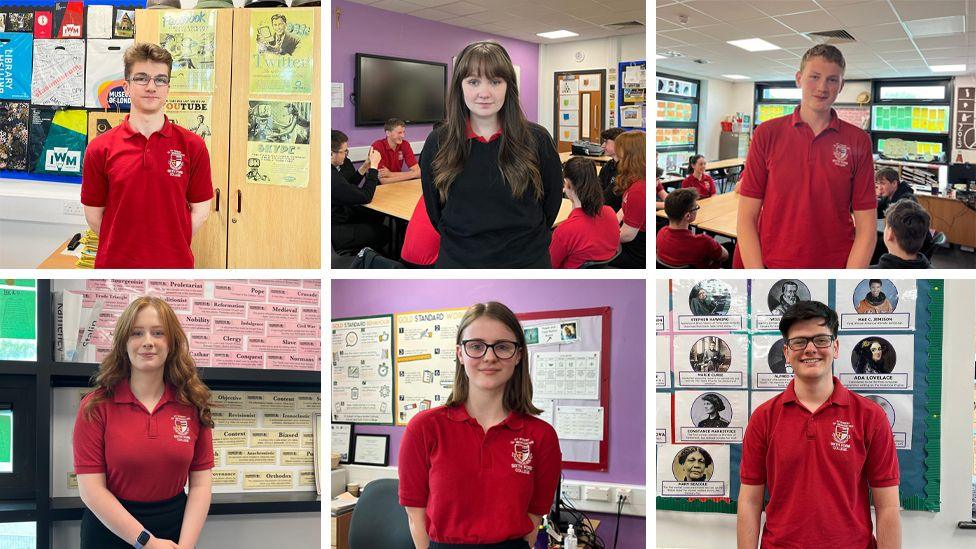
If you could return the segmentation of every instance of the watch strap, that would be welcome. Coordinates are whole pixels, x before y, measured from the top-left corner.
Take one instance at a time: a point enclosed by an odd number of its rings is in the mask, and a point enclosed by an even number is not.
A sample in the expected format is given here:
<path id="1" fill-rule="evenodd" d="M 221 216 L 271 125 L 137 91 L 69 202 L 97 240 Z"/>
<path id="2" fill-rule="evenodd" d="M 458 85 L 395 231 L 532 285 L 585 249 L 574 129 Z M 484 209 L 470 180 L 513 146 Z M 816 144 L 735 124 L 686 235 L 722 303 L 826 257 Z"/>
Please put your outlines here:
<path id="1" fill-rule="evenodd" d="M 143 530 L 139 535 L 133 546 L 136 549 L 143 549 L 145 545 L 149 542 L 151 538 L 151 534 L 147 531 Z"/>

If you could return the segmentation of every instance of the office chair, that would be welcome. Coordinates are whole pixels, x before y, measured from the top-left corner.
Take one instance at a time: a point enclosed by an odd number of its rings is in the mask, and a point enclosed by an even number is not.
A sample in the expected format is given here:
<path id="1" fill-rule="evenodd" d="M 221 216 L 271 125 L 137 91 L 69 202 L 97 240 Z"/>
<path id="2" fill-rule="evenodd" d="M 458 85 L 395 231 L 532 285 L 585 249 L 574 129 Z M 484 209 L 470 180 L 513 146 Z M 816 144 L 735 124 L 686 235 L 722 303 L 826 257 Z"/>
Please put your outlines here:
<path id="1" fill-rule="evenodd" d="M 656 265 L 658 269 L 688 269 L 692 266 L 687 264 L 685 265 L 671 265 L 660 260 L 656 258 Z"/>
<path id="2" fill-rule="evenodd" d="M 349 549 L 414 549 L 414 545 L 410 534 L 408 520 L 405 510 L 398 502 L 398 479 L 379 479 L 367 483 L 354 509 L 349 528 Z"/>
<path id="3" fill-rule="evenodd" d="M 586 269 L 607 268 L 608 264 L 618 257 L 620 253 L 619 249 L 611 258 L 604 260 L 588 260 L 581 264 L 578 268 L 581 269 Z"/>

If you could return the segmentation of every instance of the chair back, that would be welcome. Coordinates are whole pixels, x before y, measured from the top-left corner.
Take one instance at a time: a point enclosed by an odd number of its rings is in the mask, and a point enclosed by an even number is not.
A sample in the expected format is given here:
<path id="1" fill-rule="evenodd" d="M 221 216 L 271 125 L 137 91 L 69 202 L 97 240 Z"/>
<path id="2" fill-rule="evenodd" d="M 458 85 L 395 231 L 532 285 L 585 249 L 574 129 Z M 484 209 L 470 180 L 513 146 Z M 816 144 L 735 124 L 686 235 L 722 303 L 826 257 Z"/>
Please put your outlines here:
<path id="1" fill-rule="evenodd" d="M 408 520 L 405 509 L 398 502 L 398 479 L 379 479 L 368 482 L 357 503 L 350 522 L 349 535 L 349 549 L 415 549 L 410 533 Z"/>
<path id="2" fill-rule="evenodd" d="M 686 269 L 691 268 L 691 265 L 672 265 L 662 261 L 656 257 L 656 265 L 658 269 Z"/>

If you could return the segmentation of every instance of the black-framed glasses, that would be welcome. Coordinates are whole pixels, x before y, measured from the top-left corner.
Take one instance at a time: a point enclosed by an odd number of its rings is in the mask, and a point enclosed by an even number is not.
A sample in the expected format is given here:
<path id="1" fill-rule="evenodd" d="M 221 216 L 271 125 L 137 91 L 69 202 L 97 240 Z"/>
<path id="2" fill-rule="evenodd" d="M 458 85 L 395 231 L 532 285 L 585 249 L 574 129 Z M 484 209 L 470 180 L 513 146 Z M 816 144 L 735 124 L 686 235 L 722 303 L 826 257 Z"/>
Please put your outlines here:
<path id="1" fill-rule="evenodd" d="M 466 355 L 471 358 L 481 358 L 485 356 L 490 347 L 498 359 L 508 359 L 513 357 L 519 349 L 519 345 L 515 342 L 504 340 L 489 344 L 481 340 L 463 340 L 462 346 Z"/>
<path id="2" fill-rule="evenodd" d="M 816 348 L 825 348 L 829 347 L 835 338 L 833 335 L 818 335 L 811 337 L 802 337 L 790 338 L 787 342 L 788 347 L 792 350 L 796 351 L 800 351 L 805 349 L 811 340 Z"/>
<path id="3" fill-rule="evenodd" d="M 698 211 L 701 208 L 700 205 L 697 205 L 689 210 L 689 213 L 693 213 Z"/>
<path id="4" fill-rule="evenodd" d="M 158 75 L 154 77 L 141 73 L 130 77 L 128 81 L 141 86 L 146 86 L 151 81 L 153 81 L 157 87 L 164 87 L 169 85 L 171 77 L 163 75 Z"/>

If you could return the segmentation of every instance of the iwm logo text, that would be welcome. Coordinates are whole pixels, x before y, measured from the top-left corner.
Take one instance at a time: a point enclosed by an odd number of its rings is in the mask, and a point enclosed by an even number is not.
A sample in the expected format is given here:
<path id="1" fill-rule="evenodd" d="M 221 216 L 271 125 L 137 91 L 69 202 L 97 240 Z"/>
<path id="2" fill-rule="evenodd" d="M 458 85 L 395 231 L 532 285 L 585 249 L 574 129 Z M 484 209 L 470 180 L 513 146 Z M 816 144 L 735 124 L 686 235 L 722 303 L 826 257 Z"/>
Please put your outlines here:
<path id="1" fill-rule="evenodd" d="M 45 170 L 80 173 L 81 151 L 71 151 L 65 147 L 56 147 L 46 152 L 45 161 Z"/>

